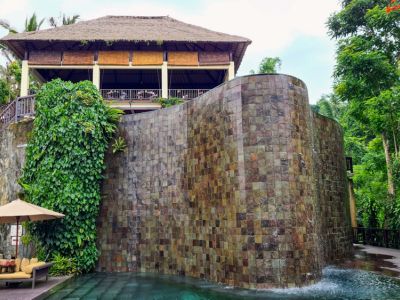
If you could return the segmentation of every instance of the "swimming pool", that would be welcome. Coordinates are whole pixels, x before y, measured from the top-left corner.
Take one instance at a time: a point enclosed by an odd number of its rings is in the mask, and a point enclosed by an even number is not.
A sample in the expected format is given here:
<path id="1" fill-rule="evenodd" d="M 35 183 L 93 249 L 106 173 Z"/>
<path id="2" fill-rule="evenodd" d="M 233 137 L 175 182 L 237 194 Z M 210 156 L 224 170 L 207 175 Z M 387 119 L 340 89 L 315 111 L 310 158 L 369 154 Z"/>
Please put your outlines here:
<path id="1" fill-rule="evenodd" d="M 210 300 L 263 299 L 270 300 L 274 299 L 305 300 L 313 299 L 318 300 L 330 300 L 339 299 L 364 300 L 368 299 L 385 300 L 393 300 L 400 299 L 400 283 L 392 278 L 365 271 L 350 269 L 341 269 L 329 267 L 323 270 L 323 279 L 318 283 L 309 287 L 285 289 L 276 289 L 265 291 L 252 291 L 240 289 L 235 289 L 215 284 L 202 280 L 174 276 L 147 274 L 125 273 L 97 273 L 80 276 L 70 280 L 64 287 L 55 292 L 44 299 L 147 299 L 162 300 L 167 299 L 190 300 L 201 300 L 206 299 Z"/>

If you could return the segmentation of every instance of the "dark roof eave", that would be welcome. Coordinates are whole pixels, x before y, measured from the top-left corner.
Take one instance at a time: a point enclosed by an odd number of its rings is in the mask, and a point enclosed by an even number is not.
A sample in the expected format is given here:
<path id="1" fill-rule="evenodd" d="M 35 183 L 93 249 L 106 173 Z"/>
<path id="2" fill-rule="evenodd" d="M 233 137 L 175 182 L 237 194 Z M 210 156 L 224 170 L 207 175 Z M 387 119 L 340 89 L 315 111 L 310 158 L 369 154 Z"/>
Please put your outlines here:
<path id="1" fill-rule="evenodd" d="M 227 42 L 219 41 L 221 42 L 201 41 L 162 41 L 165 42 L 175 42 L 190 43 L 188 42 L 195 43 L 229 43 L 236 44 L 240 45 L 240 49 L 238 54 L 236 55 L 236 59 L 234 59 L 235 63 L 235 72 L 237 71 L 241 63 L 244 56 L 244 54 L 247 48 L 252 42 L 252 41 L 248 39 L 247 38 L 245 42 Z M 13 46 L 13 42 L 18 43 L 28 42 L 43 41 L 50 41 L 48 40 L 7 40 L 4 36 L 1 40 L 0 38 L 0 43 L 1 43 L 7 46 L 18 58 L 23 59 L 25 54 L 25 53 L 18 50 L 18 47 Z M 61 40 L 51 40 L 51 41 L 66 42 L 77 42 L 74 40 L 63 40 L 59 39 Z M 93 42 L 98 41 L 105 41 L 103 40 L 93 40 Z M 117 41 L 123 41 L 121 40 L 114 40 Z M 143 41 L 141 42 L 145 42 L 147 41 Z M 125 40 L 128 41 L 129 43 L 129 40 Z"/>
<path id="2" fill-rule="evenodd" d="M 17 48 L 13 46 L 13 44 L 6 40 L 4 40 L 0 39 L 0 44 L 2 44 L 4 45 L 12 51 L 19 59 L 23 59 L 25 54 L 26 53 L 23 53 L 17 49 Z"/>

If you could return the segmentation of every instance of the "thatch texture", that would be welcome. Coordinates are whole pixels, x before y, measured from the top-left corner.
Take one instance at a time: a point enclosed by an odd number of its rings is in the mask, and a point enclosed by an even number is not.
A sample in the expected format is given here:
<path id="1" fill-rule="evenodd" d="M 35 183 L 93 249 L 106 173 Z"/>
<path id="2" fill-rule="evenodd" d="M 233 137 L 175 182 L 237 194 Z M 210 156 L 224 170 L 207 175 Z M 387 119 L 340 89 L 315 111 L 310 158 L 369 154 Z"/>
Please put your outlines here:
<path id="1" fill-rule="evenodd" d="M 92 51 L 65 51 L 63 54 L 63 65 L 92 65 L 94 62 L 94 52 Z"/>
<path id="2" fill-rule="evenodd" d="M 198 52 L 190 52 L 182 51 L 180 52 L 168 52 L 168 64 L 174 66 L 195 66 L 199 64 L 198 61 Z"/>
<path id="3" fill-rule="evenodd" d="M 235 63 L 235 71 L 239 68 L 241 62 L 247 47 L 251 43 L 250 39 L 214 31 L 201 27 L 185 23 L 166 16 L 153 17 L 133 16 L 107 16 L 96 19 L 39 31 L 10 34 L 0 39 L 0 43 L 8 47 L 18 58 L 23 59 L 29 51 L 38 49 L 74 51 L 79 50 L 87 50 L 104 51 L 108 50 L 141 51 L 145 50 L 154 51 L 225 51 L 232 54 L 231 58 Z"/>
<path id="4" fill-rule="evenodd" d="M 167 16 L 154 17 L 132 16 L 107 16 L 96 19 L 87 21 L 82 21 L 75 24 L 31 32 L 27 32 L 15 34 L 10 34 L 1 40 L 42 40 L 83 41 L 175 41 L 198 42 L 250 42 L 250 39 L 218 32 L 182 22 Z"/>
<path id="5" fill-rule="evenodd" d="M 163 62 L 163 52 L 157 51 L 134 51 L 133 54 L 132 64 L 135 65 L 161 65 Z"/>
<path id="6" fill-rule="evenodd" d="M 103 65 L 129 65 L 129 55 L 130 55 L 129 51 L 99 51 L 98 58 L 98 64 Z"/>

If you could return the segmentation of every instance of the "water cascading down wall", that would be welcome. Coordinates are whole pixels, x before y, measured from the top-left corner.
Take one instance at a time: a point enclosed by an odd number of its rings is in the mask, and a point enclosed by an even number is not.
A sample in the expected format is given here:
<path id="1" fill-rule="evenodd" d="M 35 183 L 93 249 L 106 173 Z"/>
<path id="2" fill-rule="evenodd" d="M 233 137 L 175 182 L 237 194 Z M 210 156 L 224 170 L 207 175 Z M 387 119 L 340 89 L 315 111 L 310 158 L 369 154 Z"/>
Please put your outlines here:
<path id="1" fill-rule="evenodd" d="M 312 113 L 309 106 L 306 86 L 299 79 L 284 75 L 258 75 L 237 78 L 212 90 L 193 101 L 171 108 L 140 114 L 124 116 L 119 129 L 129 145 L 125 152 L 107 156 L 107 168 L 102 188 L 103 198 L 98 225 L 98 245 L 101 252 L 98 264 L 98 271 L 137 272 L 153 272 L 191 276 L 246 288 L 261 288 L 302 286 L 318 281 L 324 265 L 349 255 L 351 244 L 342 131 L 339 125 L 333 121 Z"/>

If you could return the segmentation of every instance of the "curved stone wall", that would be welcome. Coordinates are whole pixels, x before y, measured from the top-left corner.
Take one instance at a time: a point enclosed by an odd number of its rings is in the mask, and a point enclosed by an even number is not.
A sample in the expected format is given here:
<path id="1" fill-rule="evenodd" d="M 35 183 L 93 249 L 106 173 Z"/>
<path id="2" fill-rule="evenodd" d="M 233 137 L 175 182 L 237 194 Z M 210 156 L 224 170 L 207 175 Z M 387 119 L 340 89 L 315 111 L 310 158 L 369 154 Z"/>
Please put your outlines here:
<path id="1" fill-rule="evenodd" d="M 125 136 L 128 146 L 126 152 L 107 156 L 107 168 L 102 188 L 103 200 L 98 225 L 98 243 L 101 253 L 98 266 L 99 271 L 140 271 L 187 275 L 247 288 L 291 287 L 309 284 L 319 279 L 324 263 L 348 256 L 351 248 L 342 135 L 340 127 L 334 122 L 312 114 L 309 107 L 306 87 L 299 79 L 283 75 L 258 75 L 237 78 L 216 88 L 196 99 L 179 106 L 141 114 L 124 116 L 119 128 L 121 135 Z"/>

